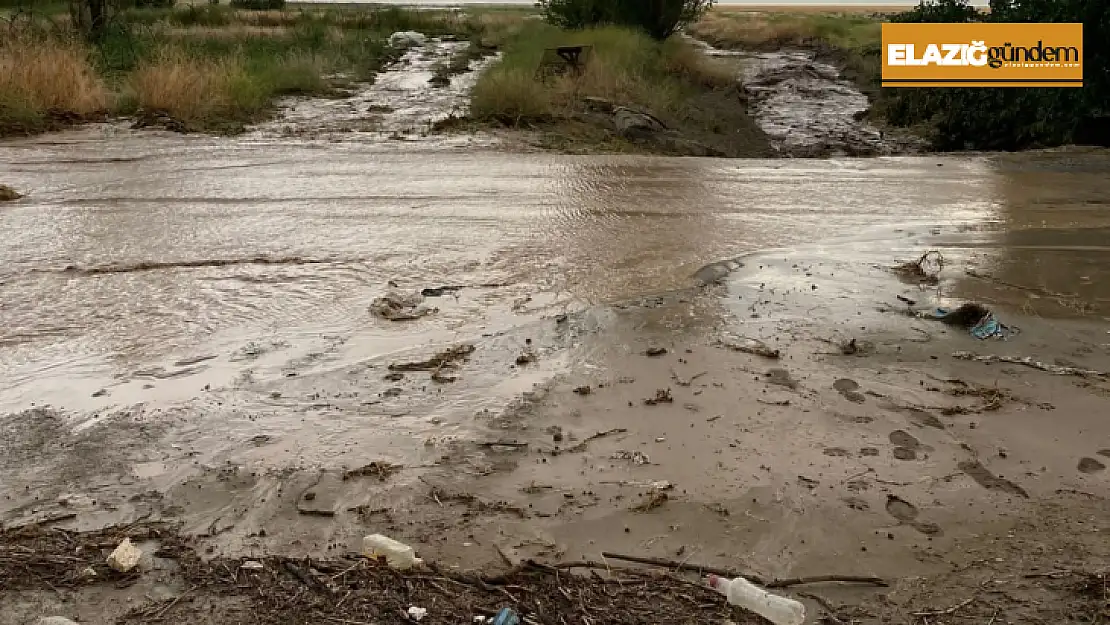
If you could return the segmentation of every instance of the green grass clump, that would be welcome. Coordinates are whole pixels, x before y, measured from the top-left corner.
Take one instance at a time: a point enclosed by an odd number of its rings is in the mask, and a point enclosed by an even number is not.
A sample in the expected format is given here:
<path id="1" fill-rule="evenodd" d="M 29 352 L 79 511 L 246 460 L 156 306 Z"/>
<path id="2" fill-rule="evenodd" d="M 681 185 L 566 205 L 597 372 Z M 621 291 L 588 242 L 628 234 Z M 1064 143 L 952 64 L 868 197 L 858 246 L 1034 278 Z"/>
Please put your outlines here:
<path id="1" fill-rule="evenodd" d="M 677 39 L 658 42 L 636 30 L 618 27 L 609 27 L 566 32 L 544 22 L 528 23 L 507 45 L 502 60 L 480 78 L 472 93 L 471 116 L 479 120 L 494 120 L 514 125 L 566 115 L 579 106 L 585 96 L 600 98 L 619 104 L 645 109 L 659 116 L 678 114 L 691 96 L 706 88 L 727 88 L 735 86 L 735 72 L 703 56 L 687 42 Z M 581 75 L 564 75 L 544 79 L 536 73 L 547 49 L 563 45 L 590 45 L 588 60 Z"/>

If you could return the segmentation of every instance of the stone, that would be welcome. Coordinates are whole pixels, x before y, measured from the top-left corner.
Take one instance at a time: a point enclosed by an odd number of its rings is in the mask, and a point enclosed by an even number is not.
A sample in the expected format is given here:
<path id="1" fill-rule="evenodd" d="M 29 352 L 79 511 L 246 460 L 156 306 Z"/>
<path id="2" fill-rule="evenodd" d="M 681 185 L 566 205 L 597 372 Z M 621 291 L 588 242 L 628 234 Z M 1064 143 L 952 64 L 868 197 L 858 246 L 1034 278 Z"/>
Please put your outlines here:
<path id="1" fill-rule="evenodd" d="M 126 573 L 135 568 L 138 564 L 142 555 L 142 551 L 131 543 L 130 539 L 125 538 L 109 556 L 107 559 L 108 566 L 114 570 L 121 573 Z"/>

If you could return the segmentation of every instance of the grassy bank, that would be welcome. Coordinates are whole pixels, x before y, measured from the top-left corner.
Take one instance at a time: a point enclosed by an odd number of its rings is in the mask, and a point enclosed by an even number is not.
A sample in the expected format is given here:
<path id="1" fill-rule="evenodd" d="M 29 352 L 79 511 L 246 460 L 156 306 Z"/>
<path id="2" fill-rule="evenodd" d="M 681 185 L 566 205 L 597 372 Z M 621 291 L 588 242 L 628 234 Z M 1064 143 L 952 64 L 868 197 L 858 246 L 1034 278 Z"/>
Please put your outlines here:
<path id="1" fill-rule="evenodd" d="M 118 114 L 170 117 L 183 129 L 233 133 L 247 122 L 266 117 L 277 97 L 289 94 L 330 94 L 352 81 L 369 79 L 397 53 L 388 46 L 388 36 L 395 31 L 414 30 L 433 36 L 452 34 L 495 47 L 521 19 L 509 13 L 465 16 L 450 11 L 416 11 L 393 8 L 341 8 L 268 11 L 239 11 L 220 6 L 196 5 L 170 10 L 130 10 L 117 15 L 102 42 L 92 46 L 79 36 L 66 13 L 23 14 L 11 23 L 10 35 L 0 39 L 0 136 L 44 131 L 67 123 Z"/>
<path id="2" fill-rule="evenodd" d="M 563 149 L 574 150 L 576 142 L 588 147 L 630 148 L 596 114 L 597 104 L 629 107 L 652 115 L 692 139 L 713 144 L 720 139 L 734 142 L 721 152 L 744 152 L 738 145 L 752 138 L 744 134 L 754 131 L 739 99 L 735 66 L 706 57 L 694 45 L 675 37 L 659 43 L 639 32 L 627 28 L 607 27 L 568 32 L 536 19 L 524 25 L 503 47 L 503 59 L 480 78 L 471 96 L 471 119 L 479 123 L 540 129 Z M 587 61 L 581 74 L 544 75 L 539 69 L 546 50 L 565 45 L 589 46 Z"/>
<path id="3" fill-rule="evenodd" d="M 853 82 L 873 100 L 878 97 L 881 80 L 881 17 L 877 14 L 857 11 L 849 12 L 805 12 L 801 11 L 757 12 L 744 12 L 733 10 L 713 10 L 687 29 L 690 34 L 717 47 L 728 49 L 773 50 L 788 47 L 810 48 L 816 50 L 821 58 L 842 68 L 842 75 Z"/>

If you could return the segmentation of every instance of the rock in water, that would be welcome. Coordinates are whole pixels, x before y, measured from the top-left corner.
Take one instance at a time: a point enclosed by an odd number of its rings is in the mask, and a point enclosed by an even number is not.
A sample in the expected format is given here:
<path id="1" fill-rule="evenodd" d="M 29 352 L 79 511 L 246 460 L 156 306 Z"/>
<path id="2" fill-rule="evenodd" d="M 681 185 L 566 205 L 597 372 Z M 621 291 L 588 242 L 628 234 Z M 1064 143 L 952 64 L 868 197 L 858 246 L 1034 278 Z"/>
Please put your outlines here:
<path id="1" fill-rule="evenodd" d="M 133 545 L 129 539 L 125 538 L 109 556 L 107 559 L 108 566 L 114 570 L 121 573 L 126 573 L 135 568 L 138 564 L 142 555 L 142 551 Z"/>
<path id="2" fill-rule="evenodd" d="M 666 126 L 658 119 L 648 114 L 635 111 L 625 107 L 617 107 L 613 114 L 613 121 L 618 134 L 626 138 L 647 138 L 658 133 L 666 131 Z"/>
<path id="3" fill-rule="evenodd" d="M 425 45 L 427 38 L 424 34 L 414 31 L 399 31 L 392 34 L 389 39 L 390 46 L 399 49 L 406 49 L 412 47 L 417 47 Z"/>
<path id="4" fill-rule="evenodd" d="M 20 199 L 23 196 L 10 187 L 0 184 L 0 201 L 12 201 Z"/>

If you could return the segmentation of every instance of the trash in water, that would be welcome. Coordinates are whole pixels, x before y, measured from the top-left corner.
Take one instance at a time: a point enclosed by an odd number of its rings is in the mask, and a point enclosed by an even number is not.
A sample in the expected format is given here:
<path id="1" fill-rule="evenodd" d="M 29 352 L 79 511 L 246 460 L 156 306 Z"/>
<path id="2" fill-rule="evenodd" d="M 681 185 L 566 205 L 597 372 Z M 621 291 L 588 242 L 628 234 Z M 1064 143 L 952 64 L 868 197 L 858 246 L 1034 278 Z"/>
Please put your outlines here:
<path id="1" fill-rule="evenodd" d="M 1018 332 L 1016 327 L 1008 326 L 1000 322 L 989 309 L 979 304 L 973 303 L 965 303 L 955 309 L 939 307 L 930 312 L 922 313 L 921 316 L 941 321 L 946 324 L 967 328 L 970 334 L 979 339 L 996 338 L 1005 339 Z"/>
<path id="2" fill-rule="evenodd" d="M 611 459 L 626 460 L 631 460 L 636 465 L 650 464 L 650 460 L 648 456 L 642 452 L 638 451 L 628 451 L 623 450 L 612 453 Z"/>
<path id="3" fill-rule="evenodd" d="M 908 282 L 923 284 L 939 284 L 939 273 L 943 270 L 945 262 L 943 255 L 939 251 L 931 250 L 924 253 L 918 259 L 895 266 L 893 272 Z"/>
<path id="4" fill-rule="evenodd" d="M 142 555 L 142 551 L 133 545 L 129 538 L 125 538 L 107 558 L 107 563 L 109 567 L 118 572 L 122 573 L 126 573 L 135 568 L 138 564 Z"/>
<path id="5" fill-rule="evenodd" d="M 418 622 L 424 618 L 427 614 L 427 609 L 415 606 L 411 606 L 407 611 L 407 615 L 413 620 Z"/>
<path id="6" fill-rule="evenodd" d="M 708 575 L 707 584 L 719 593 L 726 596 L 729 603 L 751 611 L 763 617 L 776 625 L 802 625 L 805 621 L 805 606 L 798 601 L 773 594 L 756 586 L 742 577 L 729 580 L 715 575 Z"/>
<path id="7" fill-rule="evenodd" d="M 264 566 L 261 562 L 249 560 L 242 563 L 239 568 L 247 570 L 260 570 L 264 568 Z"/>
<path id="8" fill-rule="evenodd" d="M 492 620 L 492 625 L 519 625 L 520 620 L 517 614 L 510 607 L 503 607 Z"/>
<path id="9" fill-rule="evenodd" d="M 437 312 L 436 308 L 429 308 L 423 304 L 423 296 L 418 293 L 402 293 L 398 291 L 391 291 L 383 296 L 374 299 L 371 303 L 369 308 L 370 312 L 376 316 L 393 321 L 412 320 Z"/>

